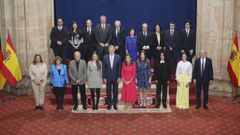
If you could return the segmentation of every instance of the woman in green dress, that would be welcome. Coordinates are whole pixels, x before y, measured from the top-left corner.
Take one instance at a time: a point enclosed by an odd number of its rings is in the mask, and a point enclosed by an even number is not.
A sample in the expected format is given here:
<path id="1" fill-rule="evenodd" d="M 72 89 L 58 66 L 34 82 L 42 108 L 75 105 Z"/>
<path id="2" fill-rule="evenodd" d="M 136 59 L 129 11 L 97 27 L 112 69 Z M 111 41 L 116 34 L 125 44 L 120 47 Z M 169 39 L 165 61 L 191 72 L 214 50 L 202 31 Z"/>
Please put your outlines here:
<path id="1" fill-rule="evenodd" d="M 182 60 L 179 62 L 178 62 L 176 70 L 177 89 L 176 102 L 176 107 L 180 109 L 188 109 L 189 107 L 189 89 L 192 78 L 192 65 L 188 60 L 187 62 L 187 57 L 186 53 L 182 53 Z"/>

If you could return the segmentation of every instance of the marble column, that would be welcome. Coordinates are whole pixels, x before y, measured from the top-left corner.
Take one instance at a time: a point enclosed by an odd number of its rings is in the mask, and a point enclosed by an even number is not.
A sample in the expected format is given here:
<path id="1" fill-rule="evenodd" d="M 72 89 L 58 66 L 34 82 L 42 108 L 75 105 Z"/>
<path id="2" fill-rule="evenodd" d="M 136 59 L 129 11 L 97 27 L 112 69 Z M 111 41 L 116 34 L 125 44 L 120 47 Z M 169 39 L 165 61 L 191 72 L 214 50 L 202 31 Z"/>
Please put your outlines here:
<path id="1" fill-rule="evenodd" d="M 39 1 L 31 0 L 0 0 L 0 19 L 1 17 L 0 24 L 1 22 L 0 31 L 2 36 L 3 42 L 3 49 L 5 46 L 7 34 L 7 29 L 10 32 L 14 46 L 15 47 L 23 77 L 23 80 L 19 82 L 15 88 L 6 87 L 6 90 L 11 91 L 18 95 L 27 94 L 31 92 L 30 87 L 30 82 L 28 76 L 28 70 L 29 66 L 32 61 L 35 54 L 38 53 L 42 55 L 43 59 L 48 65 L 51 60 L 52 56 L 52 52 L 49 48 L 50 41 L 49 34 L 54 21 L 53 17 L 54 13 L 53 9 L 53 0 L 37 0 Z"/>

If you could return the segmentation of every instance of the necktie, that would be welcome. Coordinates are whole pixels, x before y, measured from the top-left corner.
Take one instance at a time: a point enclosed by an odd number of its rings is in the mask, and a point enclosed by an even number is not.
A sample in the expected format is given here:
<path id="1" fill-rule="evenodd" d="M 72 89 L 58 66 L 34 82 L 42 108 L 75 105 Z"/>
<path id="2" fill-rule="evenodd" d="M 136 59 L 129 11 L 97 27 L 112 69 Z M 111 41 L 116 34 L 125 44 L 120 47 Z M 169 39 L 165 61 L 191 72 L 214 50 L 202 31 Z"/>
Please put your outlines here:
<path id="1" fill-rule="evenodd" d="M 189 29 L 187 29 L 187 38 L 189 35 Z"/>
<path id="2" fill-rule="evenodd" d="M 89 27 L 88 30 L 87 30 L 89 35 L 91 35 L 91 29 Z"/>
<path id="3" fill-rule="evenodd" d="M 110 55 L 110 60 L 111 68 L 113 68 L 113 54 Z"/>
<path id="4" fill-rule="evenodd" d="M 105 25 L 103 23 L 102 28 L 104 32 L 105 29 Z"/>

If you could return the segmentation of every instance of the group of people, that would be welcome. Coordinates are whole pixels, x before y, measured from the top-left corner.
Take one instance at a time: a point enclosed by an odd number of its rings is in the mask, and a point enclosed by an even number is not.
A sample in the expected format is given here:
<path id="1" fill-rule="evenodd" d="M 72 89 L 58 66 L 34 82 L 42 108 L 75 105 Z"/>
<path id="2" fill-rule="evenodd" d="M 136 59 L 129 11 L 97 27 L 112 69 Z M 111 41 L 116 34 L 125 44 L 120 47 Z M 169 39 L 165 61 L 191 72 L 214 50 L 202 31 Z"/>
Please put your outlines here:
<path id="1" fill-rule="evenodd" d="M 102 83 L 106 83 L 106 88 L 108 111 L 113 107 L 117 111 L 118 95 L 118 85 L 121 80 L 123 84 L 122 88 L 121 101 L 125 102 L 127 108 L 131 108 L 133 103 L 137 101 L 137 89 L 139 90 L 140 102 L 138 107 L 147 108 L 147 91 L 150 88 L 152 80 L 151 66 L 150 61 L 154 59 L 154 66 L 153 81 L 155 81 L 157 87 L 156 94 L 156 106 L 158 109 L 162 103 L 163 108 L 167 108 L 167 88 L 172 76 L 176 77 L 177 84 L 176 107 L 180 109 L 185 109 L 189 108 L 189 90 L 190 84 L 193 79 L 196 85 L 197 109 L 201 108 L 201 93 L 204 92 L 204 98 L 203 107 L 208 110 L 208 88 L 213 79 L 213 72 L 211 59 L 206 56 L 206 50 L 201 50 L 200 58 L 197 59 L 192 67 L 192 59 L 195 54 L 195 33 L 191 28 L 190 22 L 186 20 L 184 29 L 178 33 L 175 29 L 176 26 L 174 22 L 169 23 L 169 30 L 162 32 L 160 25 L 156 23 L 153 33 L 148 32 L 148 25 L 145 23 L 142 24 L 142 31 L 137 34 L 135 28 L 130 28 L 129 32 L 129 36 L 125 37 L 125 30 L 121 27 L 121 23 L 118 19 L 114 23 L 114 29 L 106 22 L 106 16 L 100 16 L 100 23 L 93 28 L 91 19 L 86 20 L 86 27 L 81 30 L 78 27 L 77 22 L 73 22 L 71 32 L 68 32 L 67 28 L 63 26 L 63 21 L 61 18 L 57 19 L 57 26 L 52 28 L 51 35 L 51 47 L 55 55 L 55 59 L 50 68 L 50 79 L 52 88 L 56 98 L 57 110 L 63 109 L 63 105 L 65 89 L 69 83 L 68 77 L 70 78 L 72 87 L 73 105 L 73 110 L 78 110 L 78 89 L 80 92 L 81 98 L 81 102 L 83 109 L 87 109 L 86 102 L 86 86 L 90 90 L 92 102 L 92 109 L 97 110 L 101 92 Z M 41 57 L 38 53 L 34 58 L 32 65 L 30 67 L 30 77 L 32 81 L 33 90 L 36 104 L 36 109 L 44 109 L 43 105 L 44 101 L 44 88 L 46 84 L 47 74 L 47 69 Z M 66 49 L 71 48 L 70 58 L 66 58 Z M 69 63 L 67 68 L 65 59 L 72 59 Z"/>

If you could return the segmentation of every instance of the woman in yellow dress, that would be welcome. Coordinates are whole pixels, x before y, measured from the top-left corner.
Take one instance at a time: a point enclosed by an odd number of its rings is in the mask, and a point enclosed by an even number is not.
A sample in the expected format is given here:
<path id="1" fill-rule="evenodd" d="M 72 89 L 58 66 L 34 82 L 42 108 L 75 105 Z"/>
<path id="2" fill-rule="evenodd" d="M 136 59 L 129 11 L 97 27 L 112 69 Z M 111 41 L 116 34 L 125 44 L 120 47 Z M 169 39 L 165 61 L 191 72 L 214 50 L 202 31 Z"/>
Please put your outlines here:
<path id="1" fill-rule="evenodd" d="M 189 88 L 192 78 L 192 65 L 188 60 L 187 62 L 187 57 L 186 53 L 182 53 L 182 60 L 179 62 L 178 62 L 176 70 L 177 89 L 176 102 L 176 107 L 180 109 L 188 109 L 189 107 Z"/>

